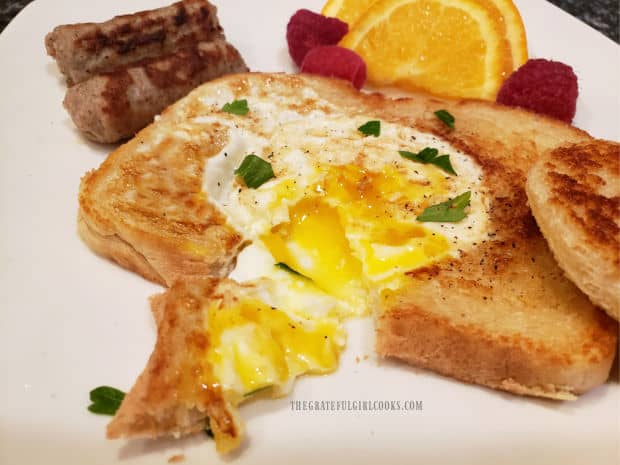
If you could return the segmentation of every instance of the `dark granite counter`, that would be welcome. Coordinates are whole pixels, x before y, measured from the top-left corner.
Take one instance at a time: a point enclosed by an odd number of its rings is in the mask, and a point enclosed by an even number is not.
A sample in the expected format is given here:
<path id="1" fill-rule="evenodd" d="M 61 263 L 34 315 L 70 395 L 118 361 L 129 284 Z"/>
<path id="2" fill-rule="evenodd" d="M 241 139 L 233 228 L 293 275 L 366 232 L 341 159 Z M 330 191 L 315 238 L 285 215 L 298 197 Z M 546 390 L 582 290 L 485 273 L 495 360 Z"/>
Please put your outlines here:
<path id="1" fill-rule="evenodd" d="M 548 0 L 552 3 L 574 16 L 580 19 L 584 22 L 613 40 L 617 43 L 620 43 L 620 31 L 619 27 L 620 7 L 618 0 Z"/>
<path id="2" fill-rule="evenodd" d="M 26 5 L 33 0 L 0 0 L 0 31 L 2 31 L 14 16 Z"/>
<path id="3" fill-rule="evenodd" d="M 558 6 L 574 16 L 580 19 L 616 42 L 620 44 L 619 13 L 619 5 L 618 0 L 549 0 L 554 4 Z M 0 31 L 2 31 L 12 18 L 26 5 L 33 0 L 0 0 Z"/>

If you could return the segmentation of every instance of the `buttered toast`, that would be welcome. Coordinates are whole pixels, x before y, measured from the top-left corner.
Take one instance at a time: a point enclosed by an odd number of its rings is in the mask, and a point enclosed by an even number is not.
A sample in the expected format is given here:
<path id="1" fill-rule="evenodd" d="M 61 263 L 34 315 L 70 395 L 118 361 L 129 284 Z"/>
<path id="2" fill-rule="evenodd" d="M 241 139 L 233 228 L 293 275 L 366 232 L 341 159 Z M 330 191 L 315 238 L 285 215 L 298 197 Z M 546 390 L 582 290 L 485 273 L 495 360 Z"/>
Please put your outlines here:
<path id="1" fill-rule="evenodd" d="M 593 140 L 588 134 L 555 120 L 485 102 L 443 100 L 423 95 L 393 100 L 378 94 L 362 94 L 343 82 L 314 76 L 252 73 L 229 76 L 201 86 L 169 108 L 150 126 L 110 155 L 100 168 L 84 176 L 80 191 L 79 225 L 83 239 L 96 251 L 153 280 L 167 285 L 199 278 L 220 278 L 229 274 L 245 286 L 271 286 L 261 296 L 263 304 L 229 309 L 226 303 L 216 308 L 234 313 L 227 324 L 245 328 L 246 319 L 255 322 L 259 347 L 269 346 L 268 352 L 243 349 L 235 369 L 219 371 L 218 385 L 240 386 L 227 392 L 252 393 L 251 388 L 282 387 L 299 374 L 333 371 L 342 340 L 338 324 L 344 317 L 373 313 L 377 318 L 377 352 L 465 381 L 520 394 L 568 400 L 606 381 L 615 354 L 617 339 L 617 324 L 597 308 L 561 273 L 530 212 L 524 189 L 527 172 L 541 152 L 568 144 Z M 175 381 L 149 364 L 149 389 L 141 377 L 109 428 L 111 437 L 193 432 L 210 410 L 201 404 L 199 422 L 176 423 L 175 407 L 188 405 Z M 272 172 L 253 188 L 239 172 L 250 154 L 262 160 L 258 165 Z M 278 350 L 291 348 L 313 357 L 311 365 L 283 364 Z M 155 388 L 160 383 L 169 383 L 177 403 L 138 394 Z M 264 314 L 280 309 L 278 299 L 298 311 L 278 326 Z M 425 147 L 448 155 L 451 165 L 419 158 Z M 250 111 L 241 116 L 222 111 L 225 104 L 245 100 Z M 216 330 L 211 316 L 198 323 L 208 341 Z M 455 117 L 455 129 L 447 127 L 434 113 L 445 109 Z M 253 365 L 275 367 L 277 375 L 256 377 Z M 189 323 L 184 312 L 167 307 L 181 327 Z M 155 359 L 177 347 L 157 342 Z M 373 120 L 380 129 L 374 136 L 361 129 Z M 290 332 L 300 328 L 304 326 L 304 346 Z M 247 340 L 247 333 L 233 332 L 228 341 Z M 146 429 L 139 426 L 155 417 L 165 419 Z M 203 304 L 203 314 L 214 316 L 212 304 Z M 456 198 L 465 199 L 455 219 Z M 178 297 L 179 283 L 166 295 Z M 202 284 L 207 295 L 214 284 Z M 316 339 L 318 326 L 326 333 Z M 202 303 L 192 297 L 190 307 Z"/>

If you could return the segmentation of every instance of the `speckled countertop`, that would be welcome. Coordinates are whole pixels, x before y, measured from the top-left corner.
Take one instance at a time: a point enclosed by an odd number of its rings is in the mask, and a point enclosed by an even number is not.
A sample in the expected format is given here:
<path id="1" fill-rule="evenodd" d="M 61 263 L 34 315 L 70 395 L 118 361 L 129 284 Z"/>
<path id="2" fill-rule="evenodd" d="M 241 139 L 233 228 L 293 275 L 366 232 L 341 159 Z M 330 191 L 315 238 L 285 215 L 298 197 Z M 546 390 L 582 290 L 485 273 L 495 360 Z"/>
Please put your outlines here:
<path id="1" fill-rule="evenodd" d="M 598 30 L 616 42 L 620 44 L 619 13 L 619 5 L 618 0 L 549 0 L 554 4 Z M 33 0 L 0 0 L 0 31 L 2 31 L 13 17 L 26 5 Z"/>

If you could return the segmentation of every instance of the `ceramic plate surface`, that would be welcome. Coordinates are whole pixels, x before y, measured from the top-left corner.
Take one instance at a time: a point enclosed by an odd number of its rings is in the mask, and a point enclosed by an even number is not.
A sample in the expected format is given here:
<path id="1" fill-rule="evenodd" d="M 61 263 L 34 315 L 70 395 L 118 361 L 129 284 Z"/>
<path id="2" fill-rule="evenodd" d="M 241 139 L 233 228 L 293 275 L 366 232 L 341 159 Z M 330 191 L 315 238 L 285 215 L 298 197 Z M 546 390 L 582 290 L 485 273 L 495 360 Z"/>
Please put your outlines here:
<path id="1" fill-rule="evenodd" d="M 185 464 L 221 464 L 212 442 L 201 434 L 184 440 L 139 441 L 106 441 L 103 436 L 108 418 L 88 413 L 88 390 L 103 383 L 127 390 L 145 365 L 156 338 L 147 298 L 163 289 L 93 254 L 79 239 L 76 232 L 77 191 L 81 175 L 99 165 L 111 149 L 87 142 L 74 128 L 61 103 L 65 88 L 54 61 L 46 55 L 42 38 L 57 24 L 106 20 L 112 16 L 165 5 L 167 0 L 110 0 L 99 2 L 72 0 L 37 0 L 25 8 L 0 36 L 0 414 L 0 464 L 164 464 L 174 454 L 185 454 Z M 290 398 L 259 401 L 240 408 L 247 425 L 247 442 L 227 464 L 402 463 L 540 464 L 545 463 L 588 464 L 618 463 L 620 385 L 614 380 L 573 402 L 560 403 L 518 397 L 459 382 L 373 357 L 372 320 L 349 322 L 349 344 L 335 375 L 301 378 Z M 531 57 L 553 58 L 572 65 L 580 80 L 580 96 L 575 124 L 597 137 L 619 140 L 620 47 L 599 33 L 543 0 L 517 1 L 527 29 Z M 215 0 L 228 39 L 237 46 L 253 71 L 294 71 L 286 49 L 285 26 L 292 13 L 303 6 L 319 12 L 322 0 Z M 296 401 L 397 401 L 418 401 L 422 408 L 405 411 L 300 411 L 293 408 Z"/>

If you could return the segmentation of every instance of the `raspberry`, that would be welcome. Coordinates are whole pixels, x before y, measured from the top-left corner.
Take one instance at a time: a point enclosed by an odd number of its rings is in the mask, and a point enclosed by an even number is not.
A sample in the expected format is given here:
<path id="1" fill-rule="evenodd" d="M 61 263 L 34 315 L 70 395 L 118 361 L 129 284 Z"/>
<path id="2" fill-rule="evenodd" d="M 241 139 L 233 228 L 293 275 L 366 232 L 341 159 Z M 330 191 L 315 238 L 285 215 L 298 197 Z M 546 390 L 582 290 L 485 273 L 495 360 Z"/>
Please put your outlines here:
<path id="1" fill-rule="evenodd" d="M 360 89 L 363 85 L 366 79 L 366 64 L 360 56 L 351 50 L 338 46 L 320 46 L 312 49 L 308 52 L 301 66 L 301 72 L 339 78 L 350 81 L 356 88 Z"/>
<path id="2" fill-rule="evenodd" d="M 576 102 L 578 95 L 578 89 L 577 78 L 571 67 L 560 62 L 543 59 L 531 59 L 513 73 L 503 84 L 498 93 L 496 101 L 504 105 L 521 107 L 571 123 L 576 111 Z"/>
<path id="3" fill-rule="evenodd" d="M 286 36 L 290 55 L 297 66 L 301 66 L 304 58 L 311 49 L 317 46 L 337 44 L 348 31 L 348 24 L 336 18 L 330 18 L 313 12 L 306 9 L 300 9 L 291 17 L 287 26 L 287 31 Z"/>

